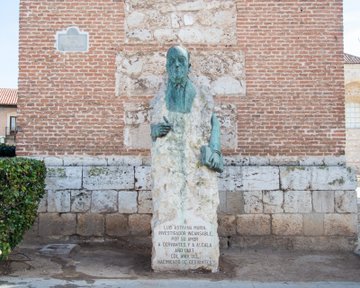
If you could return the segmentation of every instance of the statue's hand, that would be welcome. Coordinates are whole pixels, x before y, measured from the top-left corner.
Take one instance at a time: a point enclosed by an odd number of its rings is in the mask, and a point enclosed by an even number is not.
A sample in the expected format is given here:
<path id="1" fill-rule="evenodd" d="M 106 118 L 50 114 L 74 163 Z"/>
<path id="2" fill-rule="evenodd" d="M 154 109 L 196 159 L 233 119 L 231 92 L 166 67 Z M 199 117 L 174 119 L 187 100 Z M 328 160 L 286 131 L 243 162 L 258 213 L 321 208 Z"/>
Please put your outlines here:
<path id="1" fill-rule="evenodd" d="M 221 172 L 222 170 L 222 158 L 221 154 L 217 151 L 213 151 L 211 155 L 209 160 L 210 168 L 216 171 Z"/>
<path id="2" fill-rule="evenodd" d="M 172 126 L 171 124 L 162 122 L 163 123 L 153 124 L 151 126 L 151 136 L 154 142 L 158 137 L 161 137 L 166 136 L 169 132 L 171 130 Z"/>

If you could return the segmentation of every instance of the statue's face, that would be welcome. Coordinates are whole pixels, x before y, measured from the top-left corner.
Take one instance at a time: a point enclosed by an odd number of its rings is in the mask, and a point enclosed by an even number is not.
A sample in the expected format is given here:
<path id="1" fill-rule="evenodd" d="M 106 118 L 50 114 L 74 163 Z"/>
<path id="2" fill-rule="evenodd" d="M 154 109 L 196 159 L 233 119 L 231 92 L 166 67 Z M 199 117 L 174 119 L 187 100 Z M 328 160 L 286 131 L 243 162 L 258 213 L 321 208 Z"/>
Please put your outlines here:
<path id="1" fill-rule="evenodd" d="M 188 55 L 187 51 L 183 48 L 179 46 L 174 46 L 169 49 L 167 55 L 167 62 L 166 66 L 169 77 L 171 81 L 175 83 L 179 83 L 185 80 L 187 77 L 189 70 L 189 62 Z"/>

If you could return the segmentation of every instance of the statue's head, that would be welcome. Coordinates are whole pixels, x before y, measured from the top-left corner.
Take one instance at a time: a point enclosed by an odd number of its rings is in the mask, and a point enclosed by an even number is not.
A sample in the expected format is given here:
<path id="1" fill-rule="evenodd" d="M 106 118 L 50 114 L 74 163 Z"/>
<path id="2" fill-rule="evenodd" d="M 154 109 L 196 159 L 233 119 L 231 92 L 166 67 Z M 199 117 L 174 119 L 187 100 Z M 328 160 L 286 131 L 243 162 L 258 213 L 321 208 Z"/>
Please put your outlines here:
<path id="1" fill-rule="evenodd" d="M 184 48 L 178 45 L 174 45 L 168 50 L 167 55 L 166 69 L 169 76 L 170 81 L 174 83 L 180 83 L 186 80 L 189 72 L 190 64 L 190 56 L 187 50 Z"/>

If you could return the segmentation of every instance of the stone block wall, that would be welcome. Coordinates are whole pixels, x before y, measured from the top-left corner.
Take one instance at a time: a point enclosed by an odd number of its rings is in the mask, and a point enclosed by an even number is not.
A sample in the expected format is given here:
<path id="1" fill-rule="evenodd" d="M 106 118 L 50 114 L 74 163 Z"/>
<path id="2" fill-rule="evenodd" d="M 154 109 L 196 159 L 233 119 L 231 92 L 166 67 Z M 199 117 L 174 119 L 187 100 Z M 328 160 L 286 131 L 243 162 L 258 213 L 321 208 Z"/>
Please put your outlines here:
<path id="1" fill-rule="evenodd" d="M 222 247 L 232 246 L 249 247 L 267 246 L 297 249 L 352 250 L 357 236 L 357 223 L 356 178 L 354 172 L 344 166 L 344 157 L 314 157 L 308 158 L 288 157 L 265 158 L 261 157 L 227 157 L 225 170 L 219 177 L 220 204 L 218 210 L 219 232 Z M 108 241 L 121 238 L 150 245 L 152 203 L 151 190 L 150 163 L 148 157 L 113 156 L 109 157 L 39 157 L 45 160 L 48 171 L 46 182 L 47 194 L 40 203 L 38 220 L 33 231 L 38 237 L 54 239 L 70 239 L 78 241 Z"/>

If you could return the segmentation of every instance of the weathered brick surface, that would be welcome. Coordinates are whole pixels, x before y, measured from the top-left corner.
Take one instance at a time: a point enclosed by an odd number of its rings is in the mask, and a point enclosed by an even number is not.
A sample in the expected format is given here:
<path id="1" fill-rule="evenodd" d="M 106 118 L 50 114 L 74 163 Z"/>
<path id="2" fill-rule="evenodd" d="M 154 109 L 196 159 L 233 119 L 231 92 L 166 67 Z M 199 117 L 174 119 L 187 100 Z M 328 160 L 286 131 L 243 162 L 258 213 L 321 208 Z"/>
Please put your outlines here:
<path id="1" fill-rule="evenodd" d="M 242 191 L 227 191 L 225 197 L 226 197 L 225 201 L 226 205 L 225 212 L 228 213 L 236 215 L 237 214 L 243 214 L 244 212 L 244 192 Z"/>
<path id="2" fill-rule="evenodd" d="M 239 235 L 270 235 L 271 231 L 271 220 L 269 215 L 258 215 L 252 214 L 254 215 L 238 215 L 237 218 L 237 231 Z"/>
<path id="3" fill-rule="evenodd" d="M 232 215 L 220 215 L 222 214 L 218 215 L 218 233 L 220 237 L 223 236 L 231 236 L 236 234 L 236 216 Z"/>
<path id="4" fill-rule="evenodd" d="M 242 190 L 277 190 L 280 188 L 279 179 L 279 168 L 272 166 L 256 167 L 247 167 L 243 167 L 242 174 Z"/>
<path id="5" fill-rule="evenodd" d="M 111 189 L 134 189 L 134 171 L 133 167 L 129 166 L 112 166 L 106 167 L 84 167 L 83 181 L 83 187 L 90 190 Z"/>
<path id="6" fill-rule="evenodd" d="M 87 212 L 90 210 L 92 193 L 91 191 L 81 190 L 74 190 L 72 191 L 71 192 L 71 211 L 74 212 Z"/>
<path id="7" fill-rule="evenodd" d="M 70 212 L 70 195 L 71 197 L 70 191 L 67 190 L 63 191 L 54 191 L 48 190 L 47 208 L 47 212 L 57 212 L 59 213 Z"/>
<path id="8" fill-rule="evenodd" d="M 118 192 L 113 190 L 101 190 L 99 191 L 93 191 L 92 194 L 91 211 L 97 213 L 109 213 L 118 211 Z"/>
<path id="9" fill-rule="evenodd" d="M 298 235 L 303 235 L 303 215 L 299 214 L 274 214 L 272 217 L 272 233 L 275 235 L 285 235 L 289 236 L 289 235 L 293 236 Z"/>
<path id="10" fill-rule="evenodd" d="M 264 213 L 283 213 L 284 211 L 284 195 L 283 191 L 264 191 L 263 193 L 263 197 Z"/>
<path id="11" fill-rule="evenodd" d="M 149 166 L 141 166 L 135 168 L 135 189 L 140 190 L 150 190 L 152 189 L 151 184 L 152 183 L 151 176 L 151 167 Z"/>
<path id="12" fill-rule="evenodd" d="M 120 191 L 118 194 L 118 201 L 119 209 L 119 213 L 127 213 L 127 214 L 131 213 L 135 213 L 138 211 L 138 207 L 137 203 L 138 193 L 135 191 Z"/>
<path id="13" fill-rule="evenodd" d="M 322 167 L 312 167 L 312 179 L 311 188 L 314 190 L 355 190 L 357 186 L 356 176 L 351 169 L 344 167 L 337 167 L 326 166 Z"/>
<path id="14" fill-rule="evenodd" d="M 143 236 L 149 235 L 151 230 L 151 223 L 150 225 L 151 220 L 151 216 L 146 214 L 133 214 L 129 216 L 129 226 L 130 232 L 132 235 Z"/>
<path id="15" fill-rule="evenodd" d="M 291 190 L 306 190 L 310 189 L 311 181 L 311 168 L 302 166 L 290 166 L 288 167 L 283 167 L 280 169 L 281 179 L 281 188 L 286 190 L 290 189 Z"/>
<path id="16" fill-rule="evenodd" d="M 106 234 L 110 236 L 125 236 L 129 235 L 129 233 L 128 216 L 120 214 L 110 214 L 106 215 Z"/>
<path id="17" fill-rule="evenodd" d="M 76 215 L 68 213 L 61 214 L 57 213 L 39 213 L 39 235 L 44 237 L 61 236 L 67 236 L 72 235 L 76 233 Z"/>
<path id="18" fill-rule="evenodd" d="M 247 191 L 243 193 L 244 201 L 244 212 L 249 214 L 258 213 L 258 214 L 263 213 L 263 202 L 262 191 Z"/>
<path id="19" fill-rule="evenodd" d="M 304 217 L 304 235 L 307 236 L 319 236 L 324 235 L 324 214 L 318 213 L 314 214 L 305 214 Z"/>
<path id="20" fill-rule="evenodd" d="M 313 203 L 313 207 L 315 212 L 329 213 L 333 213 L 334 211 L 334 191 L 313 191 L 312 193 Z"/>
<path id="21" fill-rule="evenodd" d="M 77 233 L 81 236 L 103 236 L 104 234 L 104 215 L 100 214 L 92 213 L 81 213 L 77 215 Z"/>
<path id="22" fill-rule="evenodd" d="M 152 213 L 152 207 L 153 209 L 152 202 L 152 195 L 151 191 L 139 191 L 138 202 L 138 212 L 141 213 L 148 213 L 146 214 Z"/>
<path id="23" fill-rule="evenodd" d="M 335 191 L 335 211 L 339 213 L 356 213 L 358 212 L 357 207 L 357 199 L 356 192 L 354 191 Z"/>
<path id="24" fill-rule="evenodd" d="M 357 214 L 325 214 L 324 223 L 325 235 L 330 235 L 349 236 L 353 236 L 357 235 Z"/>
<path id="25" fill-rule="evenodd" d="M 79 167 L 49 167 L 47 170 L 46 185 L 46 189 L 50 190 L 67 189 L 80 189 L 81 187 L 82 169 Z"/>
<path id="26" fill-rule="evenodd" d="M 312 210 L 312 203 L 311 192 L 309 191 L 286 191 L 284 194 L 284 211 L 287 213 L 310 213 Z"/>

